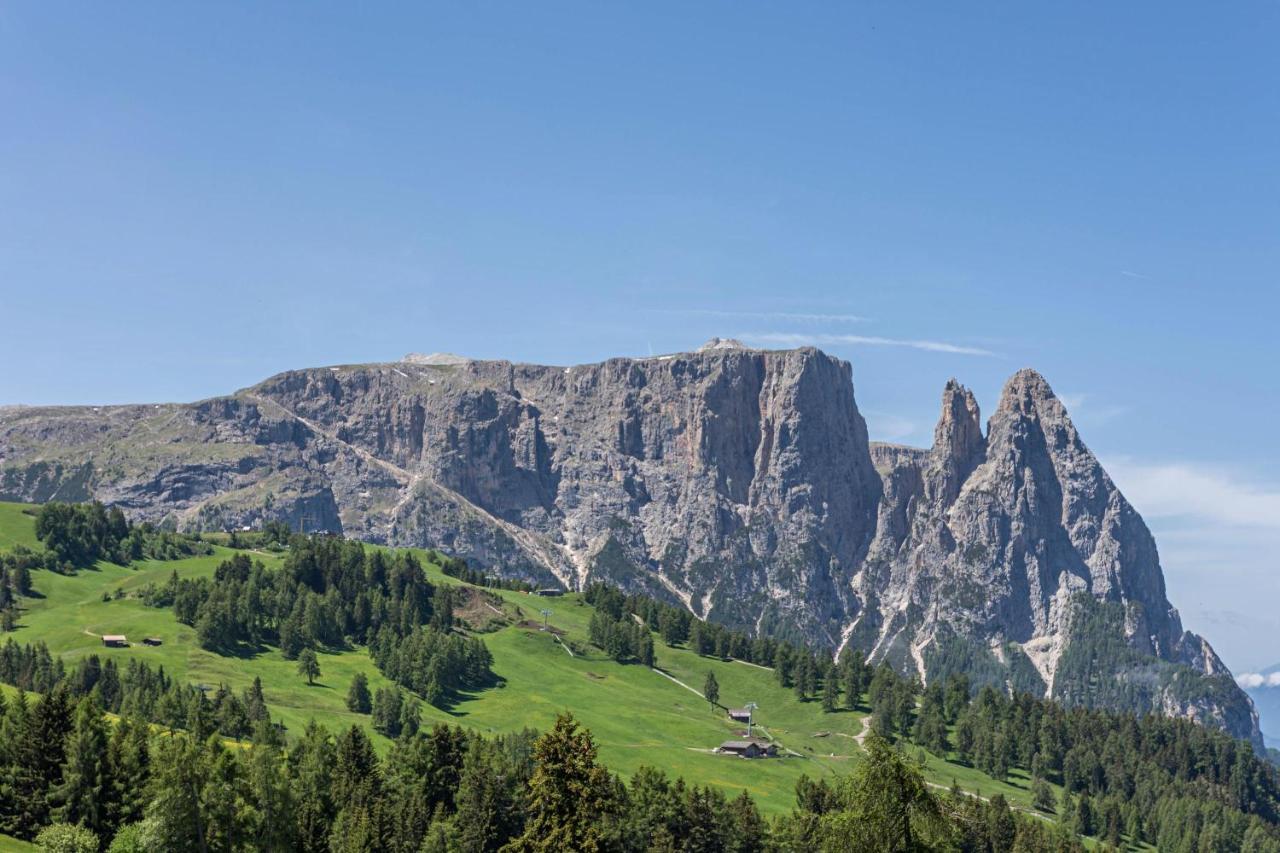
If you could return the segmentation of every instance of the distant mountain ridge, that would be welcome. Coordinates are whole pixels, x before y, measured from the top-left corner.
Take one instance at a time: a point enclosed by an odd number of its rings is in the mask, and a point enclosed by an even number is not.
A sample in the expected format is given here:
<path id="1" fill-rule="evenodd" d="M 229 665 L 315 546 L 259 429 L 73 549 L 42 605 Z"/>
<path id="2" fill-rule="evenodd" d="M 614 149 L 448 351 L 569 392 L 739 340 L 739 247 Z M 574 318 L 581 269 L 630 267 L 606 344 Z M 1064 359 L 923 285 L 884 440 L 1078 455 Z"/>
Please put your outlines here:
<path id="1" fill-rule="evenodd" d="M 1154 539 L 1076 432 L 1060 400 L 1034 370 L 1012 376 L 984 431 L 974 396 L 955 381 L 947 385 L 931 449 L 871 443 L 854 397 L 850 365 L 812 348 L 766 352 L 718 338 L 697 352 L 561 367 L 472 360 L 453 355 L 411 356 L 398 363 L 293 370 L 231 395 L 190 404 L 12 408 L 0 412 L 0 500 L 98 499 L 122 506 L 131 516 L 191 528 L 234 528 L 274 518 L 376 542 L 440 547 L 507 574 L 574 587 L 596 578 L 679 601 L 695 613 L 742 627 L 859 649 L 931 679 L 953 671 L 1078 703 L 1190 716 L 1261 744 L 1254 708 L 1205 640 L 1184 630 L 1166 595 Z"/>

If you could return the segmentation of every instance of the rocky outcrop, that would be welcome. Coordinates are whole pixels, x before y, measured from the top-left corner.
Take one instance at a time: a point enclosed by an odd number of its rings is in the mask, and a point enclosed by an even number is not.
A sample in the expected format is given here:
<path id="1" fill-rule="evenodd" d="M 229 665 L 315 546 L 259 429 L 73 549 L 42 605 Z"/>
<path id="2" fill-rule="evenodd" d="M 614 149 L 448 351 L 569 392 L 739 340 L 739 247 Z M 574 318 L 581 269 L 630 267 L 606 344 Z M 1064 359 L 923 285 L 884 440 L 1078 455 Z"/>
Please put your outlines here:
<path id="1" fill-rule="evenodd" d="M 697 352 L 564 368 L 413 354 L 396 363 L 292 371 L 224 398 L 187 405 L 0 409 L 0 498 L 12 500 L 99 499 L 123 506 L 133 517 L 188 528 L 236 528 L 279 517 L 304 530 L 329 530 L 380 543 L 440 547 L 507 574 L 576 587 L 597 578 L 678 601 L 698 615 L 755 630 L 837 646 L 848 644 L 930 679 L 959 669 L 1071 701 L 1136 705 L 1192 716 L 1253 738 L 1258 728 L 1244 694 L 1215 689 L 1227 672 L 1204 640 L 1185 633 L 1167 601 L 1153 537 L 1079 438 L 1063 406 L 1038 374 L 1022 370 L 1009 381 L 985 432 L 973 394 L 949 382 L 931 449 L 871 444 L 855 403 L 849 365 L 811 348 L 768 353 L 717 338 Z M 1113 625 L 1126 655 L 1098 655 L 1078 627 Z M 1110 683 L 1135 685 L 1121 696 L 1082 694 L 1079 681 L 1096 679 L 1102 666 Z"/>

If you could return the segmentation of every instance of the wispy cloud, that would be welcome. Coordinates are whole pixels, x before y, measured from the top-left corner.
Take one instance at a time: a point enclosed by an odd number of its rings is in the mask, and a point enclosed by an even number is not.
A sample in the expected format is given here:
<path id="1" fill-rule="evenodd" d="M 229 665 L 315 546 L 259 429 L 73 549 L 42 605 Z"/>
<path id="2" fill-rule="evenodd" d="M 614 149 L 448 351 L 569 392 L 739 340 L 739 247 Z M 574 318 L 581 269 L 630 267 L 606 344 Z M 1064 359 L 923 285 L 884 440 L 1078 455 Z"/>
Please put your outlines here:
<path id="1" fill-rule="evenodd" d="M 768 332 L 739 335 L 745 340 L 758 344 L 790 347 L 801 346 L 872 346 L 908 348 L 931 352 L 976 356 L 993 357 L 998 355 L 990 350 L 942 341 L 922 339 L 906 339 L 846 334 L 811 334 L 780 332 Z"/>
<path id="2" fill-rule="evenodd" d="M 1124 493 L 1140 512 L 1151 518 L 1176 518 L 1197 519 L 1210 524 L 1257 529 L 1280 532 L 1280 486 L 1244 480 L 1228 472 L 1209 467 L 1185 463 L 1143 464 L 1122 458 L 1108 461 L 1107 468 Z"/>
<path id="3" fill-rule="evenodd" d="M 1189 629 L 1204 632 L 1229 665 L 1253 673 L 1280 660 L 1280 623 L 1276 619 L 1274 602 L 1280 598 L 1280 581 L 1275 554 L 1280 553 L 1280 484 L 1252 479 L 1211 465 L 1183 462 L 1150 464 L 1122 457 L 1102 460 L 1118 486 L 1149 524 L 1157 540 L 1171 600 L 1181 608 Z"/>
<path id="4" fill-rule="evenodd" d="M 1148 276 L 1129 270 L 1120 270 L 1120 276 L 1142 280 L 1149 280 Z"/>
<path id="5" fill-rule="evenodd" d="M 820 324 L 825 323 L 858 323 L 867 322 L 868 318 L 853 314 L 839 313 L 817 313 L 762 311 L 743 311 L 691 308 L 684 309 L 647 309 L 657 313 L 732 318 L 764 319 L 768 320 L 789 321 Z"/>
<path id="6" fill-rule="evenodd" d="M 917 426 L 915 422 L 904 417 L 890 413 L 872 411 L 868 411 L 863 413 L 867 423 L 869 433 L 872 440 L 895 442 L 915 436 L 917 432 Z"/>
<path id="7" fill-rule="evenodd" d="M 1084 393 L 1060 393 L 1059 398 L 1076 422 L 1083 425 L 1099 425 L 1104 424 L 1130 412 L 1129 407 L 1124 405 L 1102 404 L 1095 402 L 1091 395 Z"/>

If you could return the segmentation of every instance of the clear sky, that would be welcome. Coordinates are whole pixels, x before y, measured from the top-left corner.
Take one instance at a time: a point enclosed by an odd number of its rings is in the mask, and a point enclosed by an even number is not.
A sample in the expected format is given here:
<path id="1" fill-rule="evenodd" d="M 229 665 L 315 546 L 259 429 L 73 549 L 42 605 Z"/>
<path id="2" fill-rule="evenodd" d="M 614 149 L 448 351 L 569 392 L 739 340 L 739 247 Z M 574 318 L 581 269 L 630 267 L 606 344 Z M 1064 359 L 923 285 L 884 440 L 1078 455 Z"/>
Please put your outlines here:
<path id="1" fill-rule="evenodd" d="M 1158 534 L 1172 597 L 1190 627 L 1206 633 L 1238 672 L 1280 661 L 1280 489 L 1277 309 L 1280 305 L 1280 3 L 1266 2 L 892 3 L 613 3 L 285 4 L 4 3 L 0 17 L 0 404 L 190 400 L 227 392 L 289 367 L 393 359 L 411 350 L 558 363 L 689 349 L 715 333 L 773 346 L 810 342 L 853 362 L 858 399 L 877 439 L 926 444 L 948 376 L 971 385 L 989 412 L 1004 379 L 1020 366 L 1038 367 L 1067 401 L 1084 435 Z"/>

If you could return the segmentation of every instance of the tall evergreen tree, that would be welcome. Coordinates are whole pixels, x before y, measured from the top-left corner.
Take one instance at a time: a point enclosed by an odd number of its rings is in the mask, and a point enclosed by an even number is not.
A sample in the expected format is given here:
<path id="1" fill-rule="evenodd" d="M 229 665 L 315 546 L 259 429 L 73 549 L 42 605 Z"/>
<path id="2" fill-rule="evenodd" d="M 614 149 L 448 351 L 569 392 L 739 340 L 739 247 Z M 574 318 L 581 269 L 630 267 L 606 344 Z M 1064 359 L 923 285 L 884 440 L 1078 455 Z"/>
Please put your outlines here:
<path id="1" fill-rule="evenodd" d="M 571 714 L 558 716 L 553 729 L 538 740 L 534 752 L 537 767 L 529 784 L 527 818 L 524 832 L 509 844 L 509 853 L 556 853 L 569 850 L 593 853 L 603 848 L 617 803 L 614 782 L 607 771 L 597 763 L 597 748 L 589 732 L 581 730 Z"/>
<path id="2" fill-rule="evenodd" d="M 714 673 L 709 670 L 704 680 L 703 691 L 704 698 L 708 701 L 713 711 L 719 702 L 719 686 Z"/>
<path id="3" fill-rule="evenodd" d="M 836 668 L 832 667 L 828 669 L 823 681 L 822 706 L 823 711 L 828 713 L 833 712 L 837 709 L 839 702 L 839 686 Z"/>
<path id="4" fill-rule="evenodd" d="M 294 801 L 294 821 L 297 849 L 305 853 L 327 853 L 329 827 L 336 813 L 333 776 L 337 750 L 328 732 L 313 721 L 309 724 L 289 755 L 289 769 Z"/>
<path id="5" fill-rule="evenodd" d="M 21 731 L 15 733 L 19 740 L 13 744 L 12 764 L 7 785 L 12 811 L 6 823 L 6 830 L 21 837 L 30 838 L 49 821 L 49 793 L 61 780 L 62 766 L 65 760 L 65 739 L 72 727 L 71 712 L 66 690 L 60 687 L 39 698 L 24 719 Z"/>
<path id="6" fill-rule="evenodd" d="M 357 673 L 353 679 L 347 695 L 346 702 L 347 707 L 351 712 L 366 714 L 370 713 L 372 706 L 367 677 L 362 673 Z"/>
<path id="7" fill-rule="evenodd" d="M 108 825 L 108 814 L 113 793 L 109 784 L 108 741 L 101 710 L 92 694 L 80 701 L 75 711 L 74 726 L 66 744 L 66 759 L 62 767 L 62 781 L 50 794 L 51 802 L 56 804 L 52 816 L 54 820 L 75 825 L 82 825 L 101 836 Z"/>

